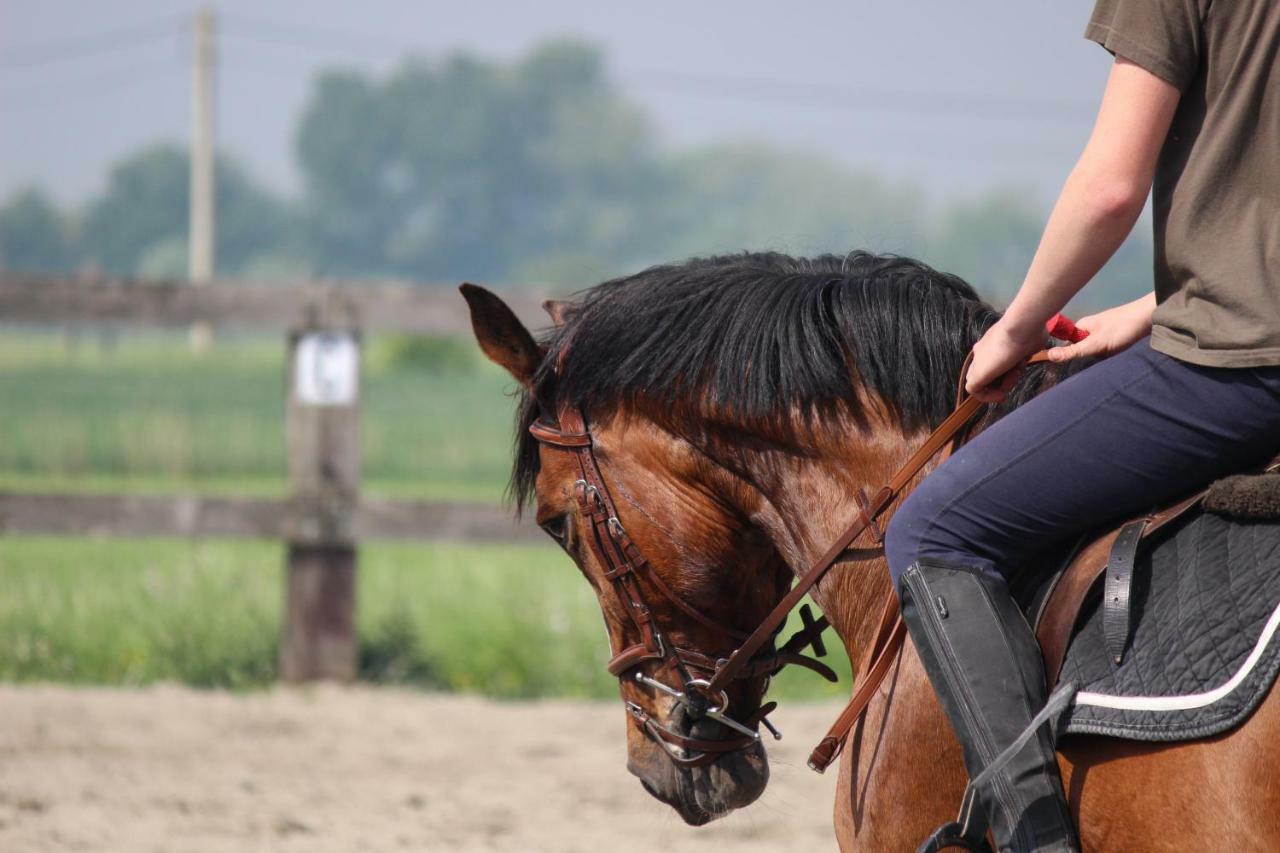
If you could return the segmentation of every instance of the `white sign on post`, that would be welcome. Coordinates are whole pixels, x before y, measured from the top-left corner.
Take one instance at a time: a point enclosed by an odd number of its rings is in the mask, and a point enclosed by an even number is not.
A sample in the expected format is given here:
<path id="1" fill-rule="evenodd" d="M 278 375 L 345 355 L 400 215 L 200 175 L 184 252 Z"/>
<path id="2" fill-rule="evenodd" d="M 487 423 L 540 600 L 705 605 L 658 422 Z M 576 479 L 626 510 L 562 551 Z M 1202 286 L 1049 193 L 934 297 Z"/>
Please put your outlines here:
<path id="1" fill-rule="evenodd" d="M 319 406 L 342 406 L 355 404 L 358 395 L 359 349 L 354 336 L 348 333 L 320 332 L 303 335 L 296 345 L 294 387 L 298 400 L 305 404 Z"/>

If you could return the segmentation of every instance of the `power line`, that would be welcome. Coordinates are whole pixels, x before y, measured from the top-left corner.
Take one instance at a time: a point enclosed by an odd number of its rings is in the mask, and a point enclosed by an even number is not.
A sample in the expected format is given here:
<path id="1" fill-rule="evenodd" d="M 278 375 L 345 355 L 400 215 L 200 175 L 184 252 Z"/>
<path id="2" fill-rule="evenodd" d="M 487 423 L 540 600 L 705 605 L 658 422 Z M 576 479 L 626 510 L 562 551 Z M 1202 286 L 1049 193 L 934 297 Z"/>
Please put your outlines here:
<path id="1" fill-rule="evenodd" d="M 407 52 L 416 49 L 413 44 L 405 40 L 335 28 L 289 22 L 249 15 L 229 14 L 224 17 L 223 34 L 227 36 L 279 47 L 291 47 L 326 52 L 336 52 L 366 56 L 375 55 L 385 57 L 388 51 Z"/>
<path id="2" fill-rule="evenodd" d="M 647 88 L 660 89 L 684 96 L 743 100 L 792 105 L 807 105 L 897 113 L 921 113 L 955 115 L 989 119 L 1076 121 L 1094 116 L 1096 104 L 1089 100 L 967 92 L 924 91 L 705 74 L 661 69 L 622 69 L 620 77 Z M 320 52 L 386 58 L 388 50 L 404 53 L 422 49 L 408 40 L 242 15 L 228 16 L 227 35 L 269 47 L 287 47 Z"/>
<path id="3" fill-rule="evenodd" d="M 0 104 L 20 108 L 25 112 L 46 112 L 66 106 L 72 106 L 122 94 L 144 86 L 153 86 L 160 84 L 185 87 L 187 80 L 172 73 L 173 68 L 161 69 L 154 60 L 144 63 L 134 63 L 124 67 L 95 74 L 90 81 L 76 83 L 72 90 L 58 93 L 51 97 L 47 92 L 32 92 L 28 88 L 17 92 L 0 89 Z"/>
<path id="4" fill-rule="evenodd" d="M 649 68 L 622 69 L 619 76 L 626 84 L 685 97 L 720 100 L 738 100 L 789 106 L 804 106 L 899 114 L 948 115 L 986 119 L 1075 122 L 1092 116 L 1096 108 L 1092 102 L 1076 99 L 1032 97 L 989 93 L 925 91 L 719 75 Z M 222 37 L 270 48 L 290 48 L 322 53 L 381 59 L 421 49 L 409 40 L 249 15 L 223 15 Z M 0 68 L 28 68 L 115 53 L 167 37 L 179 37 L 181 19 L 167 18 L 92 36 L 11 49 L 0 54 Z"/>
<path id="5" fill-rule="evenodd" d="M 958 92 L 928 92 L 691 73 L 661 69 L 632 69 L 622 76 L 634 84 L 696 98 L 737 99 L 788 105 L 816 105 L 841 111 L 902 113 L 947 114 L 993 119 L 1074 120 L 1093 112 L 1093 104 L 1078 100 L 1037 98 Z M 345 30 L 291 23 L 252 16 L 235 15 L 224 18 L 223 34 L 242 42 L 242 46 L 287 47 L 332 53 L 387 58 L 389 52 L 406 52 L 415 48 L 407 41 Z M 164 37 L 179 37 L 182 19 L 168 18 L 92 36 L 17 48 L 0 54 L 0 67 L 30 67 L 117 52 Z M 132 84 L 156 82 L 145 70 L 136 66 L 121 73 L 96 76 L 91 87 L 58 100 L 62 103 L 77 102 L 132 88 Z M 225 65 L 223 70 L 288 75 L 289 71 L 239 61 Z M 961 159 L 978 160 L 1006 159 L 995 153 Z M 916 157 L 916 153 L 899 150 L 897 156 Z M 43 99 L 38 106 L 52 105 Z"/>
<path id="6" fill-rule="evenodd" d="M 1064 145 L 1062 153 L 1029 150 L 1010 144 L 997 151 L 991 148 L 989 140 L 972 136 L 959 136 L 944 126 L 929 134 L 929 140 L 936 142 L 936 146 L 920 146 L 918 132 L 899 127 L 879 128 L 873 134 L 879 138 L 897 139 L 888 150 L 848 145 L 851 127 L 847 124 L 826 123 L 821 127 L 806 124 L 813 132 L 842 140 L 842 144 L 824 149 L 834 156 L 854 162 L 884 159 L 940 162 L 999 163 L 1028 165 L 1061 166 L 1069 163 L 1078 149 L 1072 145 Z M 227 78 L 263 75 L 283 79 L 297 79 L 297 74 L 254 56 L 243 54 L 220 68 Z M 843 113 L 839 115 L 854 123 L 859 116 Z M 817 150 L 806 149 L 802 141 L 798 150 Z M 704 141 L 694 147 L 710 144 Z M 732 144 L 736 138 L 730 137 L 728 141 Z"/>
<path id="7" fill-rule="evenodd" d="M 889 112 L 954 114 L 980 118 L 1076 120 L 1094 115 L 1097 106 L 1091 102 L 1074 99 L 1026 97 L 959 92 L 927 92 L 916 90 L 890 89 L 708 75 L 650 69 L 632 71 L 629 76 L 647 87 L 694 96 L 705 95 L 792 104 L 809 104 L 827 107 L 867 109 Z"/>
<path id="8" fill-rule="evenodd" d="M 176 38 L 179 34 L 180 19 L 166 17 L 151 22 L 98 34 L 11 48 L 0 53 L 0 68 L 9 69 L 33 68 L 58 63 L 75 61 L 120 52 L 169 37 Z"/>

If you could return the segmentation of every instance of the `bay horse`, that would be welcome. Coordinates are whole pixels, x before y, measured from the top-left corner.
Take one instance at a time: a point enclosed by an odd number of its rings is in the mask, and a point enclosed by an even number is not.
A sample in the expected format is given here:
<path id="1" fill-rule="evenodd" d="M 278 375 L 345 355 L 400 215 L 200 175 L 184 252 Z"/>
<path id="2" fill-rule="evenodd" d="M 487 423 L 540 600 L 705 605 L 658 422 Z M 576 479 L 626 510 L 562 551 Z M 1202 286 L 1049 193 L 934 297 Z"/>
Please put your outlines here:
<path id="1" fill-rule="evenodd" d="M 764 746 L 734 731 L 763 720 L 770 667 L 753 669 L 710 702 L 725 711 L 719 721 L 676 699 L 671 685 L 695 683 L 683 662 L 725 657 L 785 593 L 793 577 L 822 553 L 856 513 L 855 494 L 883 484 L 949 411 L 964 355 L 999 315 L 964 281 L 907 258 L 858 253 L 803 259 L 772 253 L 730 255 L 656 267 L 588 289 L 578 302 L 547 304 L 555 325 L 539 342 L 495 294 L 464 284 L 478 343 L 521 387 L 511 493 L 518 507 L 533 499 L 538 524 L 566 551 L 598 595 L 626 704 L 627 765 L 646 790 L 696 826 L 752 803 L 768 783 Z M 1273 692 L 1246 723 L 1213 739 L 1161 744 L 1072 735 L 1059 744 L 1064 784 L 1086 851 L 1274 850 L 1280 823 L 1280 706 Z M 909 641 L 842 751 L 834 816 L 836 837 L 843 851 L 911 851 L 937 826 L 953 818 L 967 781 L 961 752 Z M 855 662 L 878 630 L 878 609 L 891 585 L 881 551 L 869 547 L 852 553 L 813 590 L 813 596 Z M 610 512 L 647 569 L 626 573 L 628 588 L 588 515 L 581 441 L 589 441 L 594 474 L 613 497 Z M 1048 364 L 1027 371 L 1002 410 L 1018 405 L 1061 378 L 1063 366 Z M 579 431 L 545 426 L 577 410 L 586 420 Z M 719 741 L 723 751 L 699 753 L 698 748 Z"/>

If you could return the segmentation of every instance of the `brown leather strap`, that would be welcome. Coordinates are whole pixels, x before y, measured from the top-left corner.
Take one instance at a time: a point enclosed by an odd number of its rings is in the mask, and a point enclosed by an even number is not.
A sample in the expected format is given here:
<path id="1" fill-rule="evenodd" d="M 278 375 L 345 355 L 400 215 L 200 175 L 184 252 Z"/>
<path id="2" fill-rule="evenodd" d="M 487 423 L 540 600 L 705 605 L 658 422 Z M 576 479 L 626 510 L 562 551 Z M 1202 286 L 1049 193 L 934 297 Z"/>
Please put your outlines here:
<path id="1" fill-rule="evenodd" d="M 1150 519 L 1146 517 L 1124 524 L 1115 540 L 1108 556 L 1105 572 L 1103 610 L 1103 624 L 1104 644 L 1110 657 L 1117 666 L 1122 662 L 1131 627 L 1131 601 L 1132 583 L 1138 549 Z"/>
<path id="2" fill-rule="evenodd" d="M 647 660 L 661 659 L 662 655 L 660 651 L 654 651 L 643 643 L 628 646 L 612 656 L 606 665 L 608 672 L 616 677 L 620 677 L 625 673 Z"/>
<path id="3" fill-rule="evenodd" d="M 968 371 L 972 363 L 974 356 L 973 350 L 971 348 L 964 358 L 957 379 L 957 383 L 955 399 L 955 406 L 958 407 L 965 399 L 968 396 L 966 388 Z"/>
<path id="4" fill-rule="evenodd" d="M 787 666 L 794 665 L 809 669 L 833 683 L 838 681 L 838 676 L 830 667 L 818 660 L 784 648 L 769 654 L 756 656 L 741 673 L 741 678 L 750 678 L 774 675 Z M 711 675 L 716 670 L 719 659 L 683 648 L 677 648 L 675 652 L 678 659 L 690 668 Z"/>
<path id="5" fill-rule="evenodd" d="M 870 502 L 867 498 L 864 490 L 859 489 L 855 496 L 857 507 L 859 511 L 859 519 L 864 529 L 869 530 L 876 544 L 882 546 L 884 541 L 884 535 L 872 514 Z"/>
<path id="6" fill-rule="evenodd" d="M 859 687 L 824 737 L 812 752 L 807 765 L 821 774 L 840 753 L 847 735 L 865 712 L 903 646 L 907 629 L 901 617 L 897 597 L 891 593 L 888 598 L 874 642 L 869 648 L 864 665 L 859 668 Z"/>
<path id="7" fill-rule="evenodd" d="M 617 509 L 593 454 L 591 438 L 583 414 L 575 406 L 563 405 L 558 413 L 559 429 L 540 423 L 531 426 L 531 432 L 539 439 L 572 451 L 581 475 L 577 488 L 580 507 L 591 528 L 587 541 L 608 579 L 612 581 L 641 636 L 641 644 L 623 649 L 614 655 L 609 664 L 610 671 L 617 676 L 643 660 L 669 657 L 675 650 L 666 648 L 636 580 L 638 574 L 681 611 L 702 625 L 734 641 L 743 639 L 746 634 L 720 624 L 690 605 L 674 592 L 652 568 L 629 537 L 618 518 Z"/>
<path id="8" fill-rule="evenodd" d="M 529 432 L 538 440 L 546 444 L 568 449 L 591 446 L 591 436 L 588 432 L 569 433 L 541 421 L 536 421 L 529 426 Z"/>

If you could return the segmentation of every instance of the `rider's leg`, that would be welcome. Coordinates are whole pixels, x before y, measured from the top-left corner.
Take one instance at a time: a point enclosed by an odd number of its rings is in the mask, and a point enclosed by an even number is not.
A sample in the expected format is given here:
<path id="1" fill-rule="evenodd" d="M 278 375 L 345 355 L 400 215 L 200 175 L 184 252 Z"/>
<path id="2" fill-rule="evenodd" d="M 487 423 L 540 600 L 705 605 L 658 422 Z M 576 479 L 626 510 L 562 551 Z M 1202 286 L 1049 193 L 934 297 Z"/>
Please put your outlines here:
<path id="1" fill-rule="evenodd" d="M 1048 390 L 977 435 L 909 495 L 890 523 L 885 550 L 895 581 L 917 559 L 964 563 L 970 569 L 1008 579 L 1028 558 L 1091 527 L 1170 502 L 1216 478 L 1264 459 L 1280 447 L 1280 368 L 1208 368 L 1182 362 L 1151 349 L 1147 338 L 1125 351 L 1100 362 Z"/>
<path id="2" fill-rule="evenodd" d="M 966 763 L 973 776 L 1018 735 L 1045 700 L 1043 674 L 1036 640 L 1009 597 L 1005 580 L 1032 561 L 1036 553 L 1101 523 L 1165 503 L 1224 474 L 1264 458 L 1280 441 L 1280 368 L 1248 369 L 1203 368 L 1154 352 L 1145 340 L 1069 379 L 984 430 L 929 477 L 904 502 L 889 526 L 885 548 L 912 638 L 965 751 Z M 995 781 L 989 806 L 998 844 L 1017 850 L 1073 849 L 1050 732 L 1026 744 Z"/>

